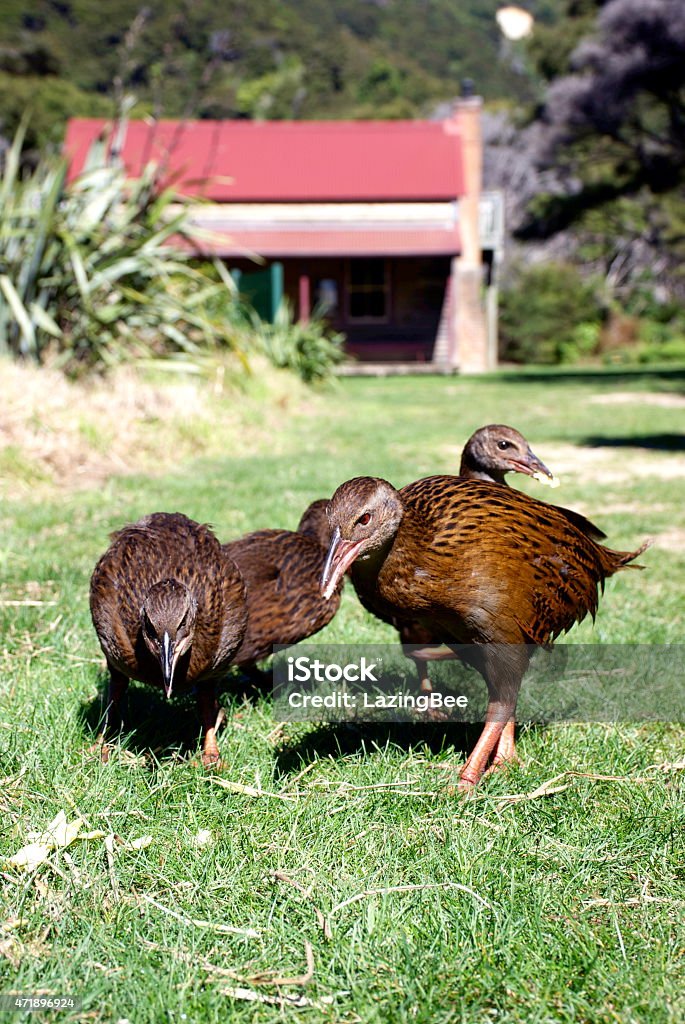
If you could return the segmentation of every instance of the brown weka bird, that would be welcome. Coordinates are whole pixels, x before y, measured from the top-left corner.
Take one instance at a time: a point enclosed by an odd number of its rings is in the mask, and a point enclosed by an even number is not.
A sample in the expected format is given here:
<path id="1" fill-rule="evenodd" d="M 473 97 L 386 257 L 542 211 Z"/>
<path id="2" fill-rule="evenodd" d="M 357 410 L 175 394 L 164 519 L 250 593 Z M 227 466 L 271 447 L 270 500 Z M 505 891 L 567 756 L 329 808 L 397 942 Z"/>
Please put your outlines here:
<path id="1" fill-rule="evenodd" d="M 358 477 L 341 485 L 330 500 L 329 515 L 333 535 L 322 579 L 322 594 L 329 595 L 347 570 L 363 605 L 386 622 L 417 622 L 448 644 L 475 645 L 459 655 L 481 673 L 488 687 L 488 707 L 483 732 L 460 774 L 461 789 L 478 783 L 491 759 L 498 765 L 514 756 L 513 723 L 519 689 L 535 645 L 546 645 L 589 613 L 594 617 L 603 580 L 629 564 L 647 545 L 633 552 L 615 552 L 599 544 L 570 521 L 564 511 L 497 484 L 436 475 L 413 483 L 398 491 L 384 479 Z"/>
<path id="2" fill-rule="evenodd" d="M 112 543 L 96 565 L 90 585 L 90 612 L 111 676 L 104 737 L 121 727 L 121 705 L 131 678 L 162 688 L 168 699 L 175 692 L 196 686 L 198 707 L 203 733 L 202 761 L 205 766 L 220 763 L 215 728 L 219 712 L 214 683 L 231 665 L 245 632 L 247 616 L 245 586 L 240 571 L 209 528 L 178 513 L 154 513 L 112 534 Z M 107 761 L 108 747 L 103 741 L 102 756 Z"/>
<path id="3" fill-rule="evenodd" d="M 490 424 L 476 430 L 467 441 L 462 451 L 459 475 L 462 479 L 481 480 L 507 486 L 505 476 L 509 473 L 524 474 L 553 487 L 558 485 L 558 480 L 533 451 L 525 437 L 513 427 L 501 424 Z M 431 691 L 428 667 L 429 661 L 449 659 L 456 657 L 448 648 L 431 646 L 440 642 L 418 623 L 405 623 L 399 629 L 402 645 L 423 645 L 410 653 L 417 666 L 420 690 L 425 693 Z M 602 540 L 606 535 L 582 515 L 568 509 L 563 509 L 564 514 L 580 529 L 595 540 Z M 515 725 L 513 721 L 506 726 L 503 743 L 510 743 L 513 751 Z"/>
<path id="4" fill-rule="evenodd" d="M 553 486 L 557 483 L 553 474 L 533 452 L 524 436 L 514 428 L 501 424 L 490 424 L 476 430 L 467 441 L 462 451 L 459 476 L 465 479 L 477 479 L 504 484 L 506 473 L 515 472 L 527 475 Z"/>
<path id="5" fill-rule="evenodd" d="M 277 529 L 268 529 L 257 531 L 224 545 L 222 550 L 238 565 L 246 584 L 248 620 L 244 637 L 233 661 L 250 672 L 256 663 L 270 655 L 274 645 L 292 645 L 316 633 L 331 621 L 339 607 L 342 582 L 335 589 L 328 601 L 321 599 L 320 580 L 331 536 L 331 530 L 326 513 L 328 501 L 320 500 L 311 504 L 303 514 L 296 532 Z"/>

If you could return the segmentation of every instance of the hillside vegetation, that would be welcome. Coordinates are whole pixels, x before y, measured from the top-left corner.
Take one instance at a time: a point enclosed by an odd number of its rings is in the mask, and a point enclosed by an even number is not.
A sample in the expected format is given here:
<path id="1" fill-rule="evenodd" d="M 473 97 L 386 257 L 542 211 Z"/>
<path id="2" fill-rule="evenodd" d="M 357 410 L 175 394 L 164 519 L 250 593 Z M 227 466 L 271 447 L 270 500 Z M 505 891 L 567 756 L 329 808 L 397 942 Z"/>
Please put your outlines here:
<path id="1" fill-rule="evenodd" d="M 236 0 L 218 6 L 206 0 L 157 0 L 145 6 L 131 0 L 112 0 L 105 21 L 95 0 L 40 0 L 29 8 L 15 0 L 7 0 L 0 25 L 0 152 L 29 106 L 26 150 L 60 145 L 68 115 L 110 115 L 125 106 L 132 116 L 223 118 L 408 118 L 443 114 L 468 77 L 485 100 L 486 187 L 506 190 L 509 235 L 503 283 L 503 357 L 526 361 L 568 361 L 587 356 L 634 361 L 681 359 L 685 356 L 685 11 L 681 0 L 539 0 L 525 5 L 536 17 L 533 37 L 515 44 L 502 38 L 494 17 L 500 0 L 333 0 L 265 0 L 257 6 Z M 537 304 L 532 331 L 517 312 L 529 293 L 532 266 Z M 561 337 L 551 340 L 547 323 L 561 318 Z M 536 264 L 553 265 L 536 276 Z M 565 323 L 565 310 L 579 310 Z M 591 295 L 578 306 L 575 295 Z"/>
<path id="2" fill-rule="evenodd" d="M 66 116 L 107 113 L 118 87 L 135 93 L 139 111 L 163 116 L 307 118 L 322 117 L 413 117 L 425 112 L 435 103 L 458 94 L 461 79 L 470 76 L 486 99 L 530 95 L 529 86 L 502 52 L 501 37 L 494 16 L 500 0 L 472 0 L 456 4 L 448 0 L 335 0 L 262 0 L 258 6 L 239 0 L 218 4 L 205 0 L 156 0 L 146 5 L 137 0 L 111 0 L 104 20 L 97 0 L 72 0 L 62 3 L 40 0 L 28 7 L 17 0 L 7 0 L 0 26 L 0 94 L 3 98 L 4 130 L 9 135 L 21 109 L 30 99 L 35 108 L 35 139 L 59 141 Z M 560 6 L 560 0 L 535 0 L 533 13 L 549 22 Z"/>

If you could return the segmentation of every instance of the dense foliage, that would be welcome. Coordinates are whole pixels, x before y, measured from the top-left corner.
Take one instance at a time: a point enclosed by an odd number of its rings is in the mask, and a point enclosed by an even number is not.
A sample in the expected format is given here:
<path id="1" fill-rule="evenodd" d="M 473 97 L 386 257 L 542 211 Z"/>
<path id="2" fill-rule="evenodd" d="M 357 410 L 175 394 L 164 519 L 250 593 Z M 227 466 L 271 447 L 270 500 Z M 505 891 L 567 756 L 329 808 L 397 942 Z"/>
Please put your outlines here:
<path id="1" fill-rule="evenodd" d="M 192 266 L 174 238 L 183 236 L 185 211 L 172 210 L 173 192 L 159 190 L 153 166 L 137 181 L 129 182 L 121 168 L 95 162 L 71 184 L 65 184 L 66 168 L 63 160 L 42 159 L 32 173 L 21 177 L 18 168 L 22 137 L 21 127 L 5 163 L 0 210 L 0 287 L 5 301 L 0 305 L 0 348 L 41 361 L 49 350 L 70 370 L 104 367 L 133 354 L 151 355 L 171 350 L 192 351 L 212 343 L 239 349 L 237 334 L 220 319 L 206 315 L 206 305 L 215 293 L 230 286 L 230 279 L 216 281 Z"/>
<path id="2" fill-rule="evenodd" d="M 241 303 L 232 280 L 220 262 L 196 267 L 184 242 L 187 208 L 171 190 L 160 190 L 154 166 L 147 167 L 140 179 L 131 182 L 120 167 L 102 164 L 97 146 L 83 174 L 69 184 L 63 159 L 43 158 L 31 173 L 21 174 L 19 157 L 23 139 L 22 124 L 8 153 L 0 186 L 0 351 L 43 362 L 48 358 L 73 374 L 102 369 L 133 358 L 158 358 L 182 354 L 203 359 L 212 351 L 229 351 L 246 367 L 250 353 L 264 354 L 277 366 L 290 368 L 306 380 L 322 379 L 340 358 L 341 338 L 327 335 L 325 325 L 316 319 L 300 329 L 284 309 L 274 325 L 265 325 Z"/>
<path id="3" fill-rule="evenodd" d="M 4 123 L 0 130 L 10 137 L 31 93 L 42 111 L 48 102 L 52 116 L 33 121 L 32 142 L 59 141 L 65 118 L 74 114 L 101 114 L 118 89 L 130 91 L 138 98 L 137 114 L 148 112 L 161 116 L 306 118 L 319 117 L 412 117 L 428 111 L 433 104 L 458 94 L 460 79 L 471 77 L 485 98 L 528 95 L 530 85 L 502 51 L 501 37 L 494 16 L 500 0 L 431 0 L 419 3 L 415 0 L 262 0 L 258 5 L 232 0 L 220 4 L 207 0 L 110 0 L 106 18 L 98 0 L 36 1 L 29 6 L 19 0 L 5 0 L 0 27 L 0 93 Z M 549 21 L 561 0 L 535 0 L 531 6 L 536 15 Z"/>
<path id="4" fill-rule="evenodd" d="M 598 346 L 602 309 L 592 285 L 584 281 L 572 265 L 548 262 L 543 264 L 517 268 L 512 275 L 509 285 L 502 290 L 500 302 L 500 353 L 503 360 L 544 364 L 571 363 L 594 352 Z"/>
<path id="5" fill-rule="evenodd" d="M 564 15 L 557 23 L 538 27 L 527 51 L 540 87 L 540 100 L 525 124 L 501 112 L 486 119 L 488 186 L 507 190 L 507 218 L 514 248 L 529 261 L 562 261 L 576 267 L 585 280 L 595 281 L 608 322 L 634 322 L 632 329 L 608 333 L 633 339 L 624 355 L 629 358 L 669 358 L 684 350 L 685 262 L 685 8 L 680 0 L 566 0 Z M 612 340 L 606 353 L 617 359 Z M 508 291 L 504 307 L 514 299 Z"/>
<path id="6" fill-rule="evenodd" d="M 253 311 L 249 319 L 257 346 L 275 367 L 293 370 L 301 379 L 308 383 L 323 379 L 330 373 L 331 368 L 342 361 L 344 357 L 343 351 L 344 335 L 330 331 L 324 319 L 315 312 L 306 322 L 298 322 L 288 302 L 284 298 L 272 322 L 263 321 Z"/>
<path id="7" fill-rule="evenodd" d="M 536 42 L 534 50 L 540 71 L 550 76 L 544 102 L 538 114 L 532 156 L 542 170 L 549 173 L 552 187 L 540 187 L 519 230 L 522 238 L 548 238 L 570 228 L 581 248 L 576 254 L 586 266 L 589 258 L 592 272 L 605 274 L 617 298 L 626 299 L 647 279 L 664 292 L 664 300 L 685 300 L 685 276 L 682 270 L 685 251 L 685 7 L 680 0 L 611 0 L 605 3 L 568 0 L 568 14 L 577 31 L 569 33 L 577 44 L 569 51 L 567 37 L 562 45 L 560 30 L 548 29 Z"/>

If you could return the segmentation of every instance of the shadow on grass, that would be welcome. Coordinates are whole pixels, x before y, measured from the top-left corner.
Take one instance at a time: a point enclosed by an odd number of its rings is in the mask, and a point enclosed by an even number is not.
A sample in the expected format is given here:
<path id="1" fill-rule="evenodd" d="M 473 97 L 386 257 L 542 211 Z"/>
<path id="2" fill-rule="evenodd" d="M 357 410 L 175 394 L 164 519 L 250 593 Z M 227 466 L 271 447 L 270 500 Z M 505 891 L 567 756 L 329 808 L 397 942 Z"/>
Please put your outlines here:
<path id="1" fill-rule="evenodd" d="M 369 754 L 391 745 L 407 751 L 424 748 L 436 755 L 448 751 L 465 758 L 475 745 L 483 728 L 482 723 L 418 723 L 384 722 L 380 723 L 339 723 L 320 726 L 299 740 L 286 744 L 276 752 L 275 763 L 276 775 L 284 777 L 300 771 L 310 763 L 323 759 L 343 757 L 356 753 Z"/>
<path id="2" fill-rule="evenodd" d="M 685 434 L 679 433 L 658 433 L 652 434 L 608 437 L 602 436 L 590 436 L 583 439 L 580 443 L 588 447 L 637 447 L 651 450 L 678 451 L 685 451 Z"/>
<path id="3" fill-rule="evenodd" d="M 653 386 L 655 383 L 676 385 L 678 390 L 685 390 L 685 368 L 681 366 L 677 368 L 620 367 L 565 369 L 557 370 L 551 366 L 549 370 L 542 369 L 522 370 L 505 370 L 497 371 L 497 378 L 508 383 L 553 383 L 557 385 L 585 383 L 606 383 L 614 386 L 624 380 L 632 385 L 641 380 Z"/>
<path id="4" fill-rule="evenodd" d="M 344 721 L 322 722 L 312 721 L 306 733 L 285 742 L 275 753 L 276 776 L 286 776 L 298 772 L 316 760 L 341 758 L 355 754 L 369 755 L 390 745 L 405 751 L 424 749 L 434 755 L 447 754 L 455 757 L 455 770 L 461 767 L 460 758 L 465 759 L 474 747 L 483 729 L 487 698 L 485 683 L 478 672 L 457 661 L 450 661 L 439 666 L 434 664 L 431 679 L 436 693 L 467 696 L 469 711 L 463 715 L 469 720 L 448 719 L 417 710 L 400 713 L 411 720 L 398 721 L 394 710 L 381 711 L 373 721 L 375 710 L 370 710 L 365 720 L 358 717 Z M 385 693 L 416 693 L 416 678 L 412 669 L 400 670 L 390 675 L 384 673 L 383 688 Z"/>
<path id="5" fill-rule="evenodd" d="M 311 723 L 312 728 L 302 737 L 287 742 L 274 753 L 275 777 L 284 777 L 299 772 L 310 763 L 323 759 L 344 757 L 353 754 L 370 754 L 389 745 L 408 751 L 423 748 L 436 755 L 448 752 L 465 759 L 476 744 L 483 727 L 482 721 L 462 722 L 419 720 L 414 721 L 355 721 L 328 723 Z M 188 759 L 200 754 L 201 730 L 193 689 L 166 700 L 160 691 L 141 683 L 133 682 L 129 685 L 124 712 L 125 748 L 133 754 L 151 756 L 155 759 L 174 757 Z M 272 677 L 269 671 L 251 670 L 248 674 L 236 671 L 218 685 L 219 703 L 227 709 L 227 730 L 230 734 L 232 713 L 244 703 L 254 704 L 272 694 Z M 94 742 L 103 724 L 108 697 L 109 675 L 103 672 L 98 677 L 98 695 L 94 700 L 80 704 L 79 715 L 86 743 Z M 472 694 L 474 706 L 480 697 L 485 700 L 485 687 L 479 675 L 467 671 L 467 678 L 461 680 L 460 690 Z M 398 686 L 406 680 L 401 673 L 397 679 Z"/>
<path id="6" fill-rule="evenodd" d="M 173 756 L 187 757 L 199 754 L 201 747 L 201 726 L 196 707 L 196 695 L 194 689 L 178 694 L 167 700 L 158 689 L 141 683 L 133 682 L 129 685 L 123 710 L 123 734 L 126 738 L 126 749 L 135 754 L 151 754 L 158 758 Z M 236 672 L 220 682 L 217 688 L 220 706 L 226 705 L 229 723 L 232 709 L 245 702 L 254 703 L 261 697 L 271 692 L 271 675 L 256 671 L 245 674 Z M 86 742 L 94 742 L 104 723 L 109 689 L 109 674 L 102 672 L 98 679 L 98 695 L 93 701 L 81 703 L 79 717 Z"/>

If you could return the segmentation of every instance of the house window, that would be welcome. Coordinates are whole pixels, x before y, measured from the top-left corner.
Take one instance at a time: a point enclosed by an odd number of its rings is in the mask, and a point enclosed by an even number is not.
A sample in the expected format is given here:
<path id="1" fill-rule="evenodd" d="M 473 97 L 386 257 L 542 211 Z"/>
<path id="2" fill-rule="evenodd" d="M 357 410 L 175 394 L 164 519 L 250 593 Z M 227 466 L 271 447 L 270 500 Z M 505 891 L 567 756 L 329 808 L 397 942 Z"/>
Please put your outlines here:
<path id="1" fill-rule="evenodd" d="M 362 322 L 387 322 L 389 318 L 390 296 L 390 288 L 387 262 L 383 259 L 366 259 L 350 260 L 348 267 L 347 308 L 347 317 L 349 321 Z"/>

